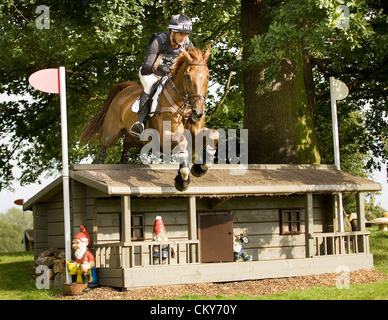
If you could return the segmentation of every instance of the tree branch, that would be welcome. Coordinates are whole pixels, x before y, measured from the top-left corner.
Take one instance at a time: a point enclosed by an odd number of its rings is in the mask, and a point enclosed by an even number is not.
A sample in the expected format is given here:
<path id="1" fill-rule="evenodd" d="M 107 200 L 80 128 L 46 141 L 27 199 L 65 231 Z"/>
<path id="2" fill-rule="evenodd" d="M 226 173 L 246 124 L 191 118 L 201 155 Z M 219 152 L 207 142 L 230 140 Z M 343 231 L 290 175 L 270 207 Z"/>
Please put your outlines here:
<path id="1" fill-rule="evenodd" d="M 215 110 L 207 117 L 205 122 L 210 121 L 215 114 L 219 111 L 221 107 L 224 102 L 229 91 L 231 79 L 232 77 L 233 71 L 230 71 L 228 77 L 228 79 L 224 87 L 224 93 L 221 99 L 217 104 Z M 241 48 L 238 53 L 233 63 L 232 62 L 232 66 L 235 64 L 241 55 L 243 51 L 243 48 Z"/>

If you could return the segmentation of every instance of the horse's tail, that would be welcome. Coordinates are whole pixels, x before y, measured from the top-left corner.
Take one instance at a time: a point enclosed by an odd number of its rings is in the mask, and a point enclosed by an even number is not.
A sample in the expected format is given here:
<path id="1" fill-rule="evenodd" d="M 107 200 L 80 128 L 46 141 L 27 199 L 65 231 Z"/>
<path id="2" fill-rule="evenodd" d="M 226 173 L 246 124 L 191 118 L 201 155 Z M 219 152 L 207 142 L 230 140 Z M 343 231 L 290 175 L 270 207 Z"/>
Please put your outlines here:
<path id="1" fill-rule="evenodd" d="M 102 125 L 106 114 L 112 101 L 117 94 L 123 89 L 127 87 L 135 85 L 137 83 L 130 81 L 126 81 L 128 82 L 123 82 L 116 85 L 114 87 L 110 92 L 102 107 L 100 109 L 97 114 L 94 115 L 84 127 L 82 131 L 80 136 L 80 140 L 82 144 L 86 144 L 93 136 L 99 129 Z"/>

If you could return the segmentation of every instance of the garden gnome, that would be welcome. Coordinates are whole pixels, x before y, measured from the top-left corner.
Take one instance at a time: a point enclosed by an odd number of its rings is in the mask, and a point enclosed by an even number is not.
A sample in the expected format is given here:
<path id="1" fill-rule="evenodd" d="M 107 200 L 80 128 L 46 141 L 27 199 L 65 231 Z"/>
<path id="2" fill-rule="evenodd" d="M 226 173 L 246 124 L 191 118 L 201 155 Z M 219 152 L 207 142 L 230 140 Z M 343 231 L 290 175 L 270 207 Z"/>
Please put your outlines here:
<path id="1" fill-rule="evenodd" d="M 72 247 L 75 251 L 75 255 L 77 266 L 77 283 L 88 283 L 89 287 L 93 287 L 97 284 L 97 280 L 95 258 L 92 252 L 88 251 L 88 246 L 90 242 L 90 237 L 85 227 L 82 224 L 80 227 L 80 232 L 74 236 L 72 243 Z"/>
<path id="2" fill-rule="evenodd" d="M 154 224 L 153 233 L 153 241 L 167 241 L 168 239 L 166 229 L 164 225 L 163 220 L 161 216 L 156 216 Z M 159 264 L 159 252 L 161 247 L 162 247 L 162 264 L 166 264 L 166 260 L 168 256 L 168 246 L 156 246 L 157 245 L 153 246 L 153 264 Z"/>
<path id="3" fill-rule="evenodd" d="M 253 257 L 247 253 L 243 246 L 243 242 L 244 244 L 248 243 L 248 239 L 245 233 L 243 233 L 238 236 L 234 233 L 233 232 L 234 238 L 233 244 L 234 252 L 234 260 L 235 262 L 246 261 L 252 261 Z"/>

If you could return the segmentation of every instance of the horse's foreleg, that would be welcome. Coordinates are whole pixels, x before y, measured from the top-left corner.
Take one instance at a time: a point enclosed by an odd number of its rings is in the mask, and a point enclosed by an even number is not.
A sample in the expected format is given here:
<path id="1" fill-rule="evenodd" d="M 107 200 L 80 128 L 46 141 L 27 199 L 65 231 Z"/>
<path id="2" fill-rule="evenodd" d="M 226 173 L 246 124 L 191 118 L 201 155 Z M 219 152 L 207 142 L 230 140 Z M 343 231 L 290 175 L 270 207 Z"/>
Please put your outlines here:
<path id="1" fill-rule="evenodd" d="M 183 134 L 179 139 L 179 154 L 178 152 L 179 160 L 179 167 L 177 176 L 175 178 L 175 185 L 176 189 L 180 191 L 184 191 L 188 188 L 190 181 L 190 171 L 188 163 L 188 158 L 187 141 Z"/>
<path id="2" fill-rule="evenodd" d="M 188 151 L 187 150 L 179 152 L 179 157 L 180 163 L 178 173 L 179 174 L 181 175 L 183 180 L 188 180 L 190 172 L 188 162 Z"/>
<path id="3" fill-rule="evenodd" d="M 204 149 L 203 148 L 202 160 L 202 164 L 195 163 L 191 168 L 191 172 L 194 176 L 199 177 L 203 175 L 204 175 L 214 162 L 215 152 L 216 154 L 216 149 L 219 137 L 219 133 L 217 130 L 213 129 L 209 129 L 205 128 L 206 131 L 208 131 L 207 134 L 208 139 L 206 139 L 206 145 Z"/>

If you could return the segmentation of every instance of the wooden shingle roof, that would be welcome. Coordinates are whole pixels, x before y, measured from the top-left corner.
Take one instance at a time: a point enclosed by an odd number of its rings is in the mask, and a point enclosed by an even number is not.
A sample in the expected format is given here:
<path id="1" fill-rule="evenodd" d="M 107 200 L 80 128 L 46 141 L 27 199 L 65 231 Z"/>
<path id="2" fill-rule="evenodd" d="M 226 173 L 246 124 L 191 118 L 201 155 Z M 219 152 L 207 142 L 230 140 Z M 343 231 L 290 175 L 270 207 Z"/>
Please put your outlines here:
<path id="1" fill-rule="evenodd" d="M 205 196 L 241 195 L 289 194 L 310 192 L 319 193 L 348 192 L 366 192 L 379 191 L 383 188 L 379 183 L 338 170 L 333 165 L 261 165 L 251 164 L 247 166 L 220 164 L 213 165 L 204 176 L 198 178 L 191 175 L 191 182 L 189 188 L 183 192 L 177 191 L 174 186 L 174 180 L 179 166 L 175 164 L 165 165 L 161 164 L 149 165 L 102 165 L 71 165 L 70 170 L 70 178 L 110 195 L 179 196 L 192 195 Z M 53 184 L 52 188 L 58 188 L 61 180 L 59 177 Z M 35 203 L 45 193 L 34 196 Z M 30 207 L 32 203 L 30 199 L 24 207 Z"/>

